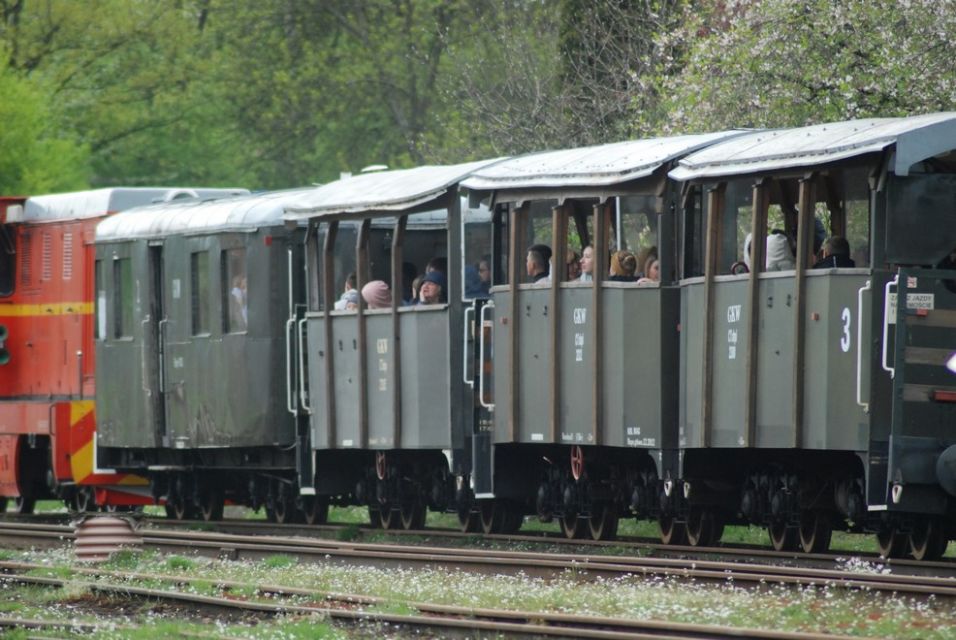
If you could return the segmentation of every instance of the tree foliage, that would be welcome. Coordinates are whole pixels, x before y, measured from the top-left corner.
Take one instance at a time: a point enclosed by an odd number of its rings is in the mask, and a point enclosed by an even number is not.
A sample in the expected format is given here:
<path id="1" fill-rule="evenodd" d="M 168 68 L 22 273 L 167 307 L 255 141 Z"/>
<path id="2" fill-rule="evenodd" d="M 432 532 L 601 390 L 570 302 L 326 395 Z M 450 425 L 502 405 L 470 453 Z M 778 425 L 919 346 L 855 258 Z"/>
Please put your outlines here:
<path id="1" fill-rule="evenodd" d="M 277 188 L 327 181 L 372 163 L 400 167 L 429 162 L 451 162 L 645 136 L 736 127 L 783 126 L 870 116 L 886 116 L 952 109 L 956 99 L 956 0 L 176 0 L 164 3 L 147 0 L 0 0 L 0 152 L 0 185 L 7 191 L 29 192 L 111 184 L 200 184 Z"/>

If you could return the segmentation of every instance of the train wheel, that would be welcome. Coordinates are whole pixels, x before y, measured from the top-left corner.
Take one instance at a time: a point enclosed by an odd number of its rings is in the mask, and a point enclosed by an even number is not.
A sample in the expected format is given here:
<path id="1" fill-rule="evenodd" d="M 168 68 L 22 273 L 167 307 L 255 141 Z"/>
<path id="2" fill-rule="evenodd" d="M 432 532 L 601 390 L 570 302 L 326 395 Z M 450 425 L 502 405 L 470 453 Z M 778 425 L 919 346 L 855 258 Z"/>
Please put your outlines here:
<path id="1" fill-rule="evenodd" d="M 409 530 L 416 530 L 423 529 L 425 525 L 427 511 L 425 505 L 418 501 L 416 501 L 410 504 L 401 506 L 400 515 L 402 528 Z"/>
<path id="2" fill-rule="evenodd" d="M 480 514 L 470 510 L 463 510 L 457 512 L 460 530 L 465 533 L 476 533 L 481 531 L 481 523 Z"/>
<path id="3" fill-rule="evenodd" d="M 382 528 L 382 518 L 380 509 L 376 507 L 369 506 L 368 509 L 369 523 L 372 528 Z"/>
<path id="4" fill-rule="evenodd" d="M 210 489 L 201 496 L 199 506 L 200 514 L 203 520 L 208 521 L 217 521 L 222 520 L 224 509 L 224 499 L 221 491 L 217 489 Z"/>
<path id="5" fill-rule="evenodd" d="M 673 515 L 661 515 L 659 518 L 660 536 L 663 543 L 667 545 L 681 545 L 686 543 L 687 539 L 687 528 L 685 524 L 677 521 Z"/>
<path id="6" fill-rule="evenodd" d="M 817 510 L 813 511 L 805 511 L 801 513 L 800 524 L 798 531 L 799 535 L 800 546 L 805 553 L 825 553 L 829 548 L 832 535 L 832 526 L 830 514 L 824 511 Z"/>
<path id="7" fill-rule="evenodd" d="M 76 490 L 70 499 L 69 508 L 81 513 L 84 512 L 95 511 L 97 508 L 95 502 L 93 489 L 87 487 L 81 487 Z"/>
<path id="8" fill-rule="evenodd" d="M 561 530 L 567 539 L 581 539 L 586 537 L 587 527 L 588 521 L 583 518 L 579 518 L 575 512 L 570 514 L 565 514 L 559 517 L 559 522 Z"/>
<path id="9" fill-rule="evenodd" d="M 594 511 L 587 520 L 588 530 L 593 540 L 613 540 L 616 536 L 618 525 L 618 516 L 612 505 L 608 504 L 602 505 L 595 505 Z"/>
<path id="10" fill-rule="evenodd" d="M 718 542 L 723 532 L 723 526 L 712 509 L 692 508 L 689 513 L 686 525 L 688 543 L 694 547 L 712 546 Z"/>
<path id="11" fill-rule="evenodd" d="M 914 559 L 921 561 L 928 561 L 937 560 L 942 557 L 948 544 L 942 524 L 938 519 L 930 517 L 918 519 L 909 535 L 909 550 Z"/>
<path id="12" fill-rule="evenodd" d="M 904 558 L 908 550 L 908 545 L 909 541 L 907 536 L 899 532 L 898 528 L 894 526 L 888 526 L 877 531 L 876 536 L 878 547 L 880 554 L 883 558 Z"/>
<path id="13" fill-rule="evenodd" d="M 325 496 L 321 497 L 307 496 L 302 498 L 302 510 L 306 524 L 313 525 L 325 524 L 328 520 L 329 506 L 329 501 Z"/>
<path id="14" fill-rule="evenodd" d="M 773 548 L 777 551 L 793 551 L 797 549 L 798 545 L 798 537 L 796 529 L 787 526 L 785 522 L 779 521 L 773 521 L 768 526 L 768 532 Z"/>
<path id="15" fill-rule="evenodd" d="M 522 527 L 524 520 L 524 513 L 518 505 L 506 501 L 503 506 L 504 508 L 504 518 L 501 529 L 501 533 L 506 534 L 513 534 L 518 532 Z"/>
<path id="16" fill-rule="evenodd" d="M 295 506 L 294 501 L 284 496 L 277 497 L 272 510 L 273 518 L 270 520 L 278 524 L 292 524 L 299 521 L 299 513 Z M 267 508 L 267 517 L 270 511 Z"/>
<path id="17" fill-rule="evenodd" d="M 35 498 L 22 496 L 15 499 L 12 511 L 12 513 L 31 514 L 35 511 L 36 500 Z"/>
<path id="18" fill-rule="evenodd" d="M 184 501 L 180 500 L 172 503 L 168 502 L 166 503 L 165 508 L 167 518 L 178 520 L 182 520 L 191 519 L 194 515 L 192 505 L 188 504 Z"/>
<path id="19" fill-rule="evenodd" d="M 9 499 L 5 497 L 1 497 L 3 498 L 0 498 L 0 513 L 3 513 L 7 511 L 7 508 L 9 503 Z"/>
<path id="20" fill-rule="evenodd" d="M 394 510 L 386 506 L 380 510 L 380 517 L 381 527 L 386 530 L 394 530 L 400 528 L 400 514 L 398 510 Z"/>

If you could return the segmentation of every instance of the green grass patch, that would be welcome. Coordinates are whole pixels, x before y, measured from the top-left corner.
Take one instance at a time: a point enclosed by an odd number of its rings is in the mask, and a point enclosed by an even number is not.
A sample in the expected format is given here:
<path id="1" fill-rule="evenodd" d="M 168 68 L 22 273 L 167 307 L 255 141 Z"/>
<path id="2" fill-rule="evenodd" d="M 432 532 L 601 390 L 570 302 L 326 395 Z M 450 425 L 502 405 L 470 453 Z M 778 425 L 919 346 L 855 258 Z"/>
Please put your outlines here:
<path id="1" fill-rule="evenodd" d="M 180 571 L 187 571 L 195 569 L 197 565 L 196 561 L 191 559 L 180 556 L 172 556 L 166 559 L 165 564 L 168 569 Z"/>
<path id="2" fill-rule="evenodd" d="M 355 540 L 361 536 L 361 531 L 359 525 L 355 524 L 349 524 L 337 531 L 335 538 L 340 541 L 350 541 Z"/>
<path id="3" fill-rule="evenodd" d="M 263 566 L 270 569 L 281 569 L 291 567 L 298 564 L 298 559 L 294 557 L 282 554 L 270 556 L 263 559 L 262 562 Z"/>
<path id="4" fill-rule="evenodd" d="M 125 549 L 121 549 L 115 553 L 105 562 L 103 566 L 111 570 L 132 570 L 140 566 L 143 556 L 143 552 L 139 550 Z"/>

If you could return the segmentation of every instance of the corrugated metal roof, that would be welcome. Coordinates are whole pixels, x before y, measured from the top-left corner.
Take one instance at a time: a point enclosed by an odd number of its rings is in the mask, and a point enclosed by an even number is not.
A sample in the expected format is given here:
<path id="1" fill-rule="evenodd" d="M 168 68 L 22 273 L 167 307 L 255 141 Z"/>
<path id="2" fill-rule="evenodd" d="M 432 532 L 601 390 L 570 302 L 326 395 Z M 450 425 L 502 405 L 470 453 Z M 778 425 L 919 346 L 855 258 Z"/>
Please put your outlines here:
<path id="1" fill-rule="evenodd" d="M 448 188 L 455 185 L 474 171 L 498 160 L 485 160 L 476 162 L 445 166 L 424 166 L 411 169 L 387 171 L 352 176 L 309 190 L 296 202 L 286 207 L 286 218 L 291 220 L 376 211 L 404 211 L 427 203 L 444 194 Z"/>
<path id="2" fill-rule="evenodd" d="M 756 132 L 717 144 L 685 157 L 669 175 L 676 180 L 703 179 L 766 172 L 819 165 L 879 151 L 896 144 L 895 174 L 906 175 L 914 163 L 956 148 L 956 113 L 950 112 L 900 118 L 878 118 L 823 124 L 798 128 Z"/>
<path id="3" fill-rule="evenodd" d="M 310 189 L 296 189 L 207 200 L 172 201 L 133 209 L 108 217 L 97 225 L 96 240 L 100 242 L 163 237 L 174 235 L 229 232 L 249 232 L 265 226 L 283 225 L 284 207 Z"/>
<path id="4" fill-rule="evenodd" d="M 215 198 L 230 195 L 249 193 L 247 189 L 204 189 L 188 188 L 152 187 L 132 188 L 119 187 L 84 191 L 34 196 L 27 199 L 24 208 L 24 222 L 42 222 L 90 218 L 179 197 L 190 198 Z"/>
<path id="5" fill-rule="evenodd" d="M 725 131 L 716 133 L 647 139 L 571 149 L 537 153 L 509 159 L 477 170 L 461 183 L 464 188 L 474 191 L 497 191 L 509 189 L 549 188 L 591 186 L 598 187 L 621 183 L 650 175 L 663 164 L 702 147 L 727 138 L 742 135 L 744 131 Z"/>

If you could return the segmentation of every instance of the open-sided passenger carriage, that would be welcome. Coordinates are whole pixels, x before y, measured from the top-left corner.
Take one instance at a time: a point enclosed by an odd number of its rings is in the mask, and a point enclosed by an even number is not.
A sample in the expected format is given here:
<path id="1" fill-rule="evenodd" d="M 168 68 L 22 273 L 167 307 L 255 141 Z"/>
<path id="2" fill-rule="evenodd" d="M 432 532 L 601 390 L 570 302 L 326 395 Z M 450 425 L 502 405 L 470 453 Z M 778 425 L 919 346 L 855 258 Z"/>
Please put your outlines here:
<path id="1" fill-rule="evenodd" d="M 527 155 L 480 169 L 462 183 L 472 199 L 491 199 L 494 213 L 494 281 L 490 302 L 475 304 L 483 343 L 475 369 L 480 408 L 476 423 L 493 446 L 476 446 L 485 459 L 476 459 L 473 480 L 477 508 L 485 532 L 513 530 L 525 514 L 537 514 L 543 521 L 557 519 L 567 537 L 613 538 L 619 518 L 632 512 L 643 518 L 658 518 L 668 539 L 675 531 L 670 493 L 678 472 L 677 445 L 679 291 L 674 285 L 681 192 L 666 175 L 679 157 L 741 132 L 720 133 L 653 139 Z M 661 265 L 662 281 L 647 285 L 607 280 L 610 250 L 628 250 L 643 255 L 656 246 Z M 552 248 L 550 282 L 534 283 L 525 274 L 527 252 L 536 243 Z M 593 246 L 593 282 L 567 281 L 566 254 Z"/>
<path id="2" fill-rule="evenodd" d="M 315 479 L 302 487 L 324 503 L 368 505 L 371 524 L 388 528 L 421 528 L 428 508 L 442 512 L 453 507 L 462 486 L 454 478 L 467 478 L 471 462 L 469 421 L 472 397 L 463 380 L 463 334 L 462 271 L 460 257 L 462 211 L 457 191 L 459 180 L 486 162 L 449 166 L 431 166 L 358 175 L 316 188 L 287 209 L 287 220 L 309 220 L 308 262 L 309 308 L 305 321 L 307 335 L 303 379 L 307 380 Z M 404 305 L 403 263 L 411 262 L 420 273 L 434 257 L 447 257 L 447 303 L 415 306 Z M 393 301 L 389 308 L 369 309 L 361 295 L 355 310 L 334 310 L 346 274 L 354 268 L 358 290 L 375 279 L 389 283 Z"/>
<path id="3" fill-rule="evenodd" d="M 766 526 L 776 549 L 826 550 L 833 527 L 876 531 L 885 556 L 938 557 L 953 534 L 956 488 L 956 379 L 944 366 L 956 349 L 956 288 L 951 257 L 956 240 L 956 113 L 903 118 L 873 119 L 753 133 L 720 143 L 684 158 L 670 176 L 688 184 L 688 201 L 704 200 L 704 213 L 685 209 L 681 290 L 680 518 L 691 535 L 712 522 L 737 519 Z M 815 217 L 829 236 L 845 236 L 855 251 L 856 268 L 813 269 Z M 795 242 L 795 265 L 780 272 L 765 271 L 764 238 L 775 225 Z M 749 275 L 731 275 L 732 263 L 742 260 L 745 233 L 755 238 Z"/>

